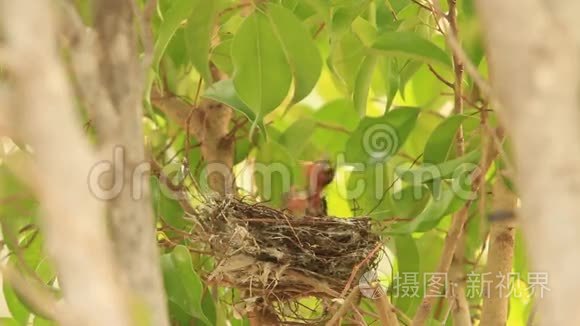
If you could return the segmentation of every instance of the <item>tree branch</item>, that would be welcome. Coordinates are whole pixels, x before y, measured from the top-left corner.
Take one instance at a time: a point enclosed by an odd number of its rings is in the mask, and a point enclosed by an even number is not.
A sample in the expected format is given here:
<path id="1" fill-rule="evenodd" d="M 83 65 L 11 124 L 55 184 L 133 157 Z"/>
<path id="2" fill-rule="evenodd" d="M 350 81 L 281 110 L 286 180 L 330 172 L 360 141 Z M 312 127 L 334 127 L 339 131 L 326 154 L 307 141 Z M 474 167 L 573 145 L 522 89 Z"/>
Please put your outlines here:
<path id="1" fill-rule="evenodd" d="M 473 201 L 469 200 L 459 212 L 455 214 L 451 225 L 448 230 L 440 260 L 436 273 L 443 274 L 448 274 L 457 245 L 468 217 L 468 210 Z M 425 325 L 433 307 L 433 304 L 438 294 L 437 285 L 428 288 L 424 297 L 419 307 L 413 320 L 413 326 Z M 493 143 L 489 145 L 487 161 L 482 163 L 479 169 L 479 173 L 471 176 L 476 181 L 472 183 L 476 185 L 473 191 L 477 191 L 478 185 L 477 178 L 484 176 L 486 172 L 497 155 L 498 151 Z M 499 138 L 504 136 L 500 133 Z"/>
<path id="2" fill-rule="evenodd" d="M 359 286 L 355 286 L 344 300 L 343 304 L 339 308 L 331 318 L 326 324 L 328 326 L 333 326 L 338 325 L 342 317 L 351 309 L 351 305 L 359 298 L 360 294 L 360 290 Z"/>
<path id="3" fill-rule="evenodd" d="M 381 321 L 381 325 L 386 326 L 398 326 L 399 324 L 397 317 L 395 308 L 393 306 L 390 302 L 386 293 L 379 287 L 378 291 L 380 291 L 378 298 L 372 298 L 377 308 L 377 311 L 379 315 L 379 320 Z"/>

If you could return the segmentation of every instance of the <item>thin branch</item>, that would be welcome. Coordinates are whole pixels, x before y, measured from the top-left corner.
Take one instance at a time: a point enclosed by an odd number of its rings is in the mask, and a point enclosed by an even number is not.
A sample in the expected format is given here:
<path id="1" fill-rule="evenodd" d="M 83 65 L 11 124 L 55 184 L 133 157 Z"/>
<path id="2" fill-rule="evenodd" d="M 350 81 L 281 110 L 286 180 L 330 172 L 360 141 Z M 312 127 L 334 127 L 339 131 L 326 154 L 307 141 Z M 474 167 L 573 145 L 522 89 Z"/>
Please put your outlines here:
<path id="1" fill-rule="evenodd" d="M 468 301 L 466 297 L 464 275 L 464 266 L 465 244 L 466 238 L 463 228 L 460 234 L 450 267 L 451 281 L 455 287 L 453 300 L 450 308 L 452 312 L 454 325 L 459 326 L 471 326 L 471 318 L 468 305 Z M 454 52 L 453 57 L 453 64 L 455 79 L 453 84 L 454 94 L 454 113 L 460 115 L 464 113 L 463 104 L 463 75 L 464 65 L 460 58 Z M 446 36 L 459 39 L 459 29 L 457 21 L 457 5 L 456 0 L 448 0 L 449 11 L 446 17 L 451 30 Z M 465 143 L 463 127 L 461 124 L 457 130 L 456 139 L 456 151 L 457 157 L 463 156 L 465 151 Z M 460 214 L 467 215 L 467 211 L 461 211 L 453 215 L 453 219 L 461 220 L 467 217 Z"/>
<path id="2" fill-rule="evenodd" d="M 335 125 L 323 122 L 318 121 L 317 123 L 316 121 L 316 127 L 336 131 L 350 135 L 352 132 L 346 128 L 342 126 L 338 125 Z"/>
<path id="3" fill-rule="evenodd" d="M 326 324 L 326 326 L 334 326 L 338 325 L 341 318 L 347 313 L 350 308 L 351 310 L 351 303 L 352 305 L 356 299 L 360 296 L 360 290 L 359 286 L 355 286 L 344 300 L 343 304 L 339 308 L 331 318 Z"/>
<path id="4" fill-rule="evenodd" d="M 424 4 L 417 0 L 410 0 L 414 3 L 419 6 L 419 7 L 428 11 L 430 12 L 434 11 L 430 7 Z"/>
<path id="5" fill-rule="evenodd" d="M 474 200 L 469 200 L 461 210 L 455 215 L 451 225 L 449 228 L 441 256 L 439 264 L 436 271 L 437 273 L 446 274 L 448 273 L 459 240 L 468 217 L 468 210 L 473 201 Z M 413 326 L 419 326 L 425 324 L 432 310 L 434 301 L 438 294 L 437 285 L 427 287 L 426 294 L 421 303 L 413 320 Z M 492 143 L 490 145 L 488 161 L 480 169 L 479 176 L 484 175 L 495 158 L 498 152 L 496 148 Z M 477 191 L 478 183 L 474 182 L 475 187 L 474 191 Z"/>
<path id="6" fill-rule="evenodd" d="M 379 284 L 375 290 L 379 291 L 377 298 L 372 298 L 376 306 L 380 321 L 382 326 L 398 326 L 399 324 L 396 313 L 396 309 L 394 307 L 390 302 L 388 297 Z"/>
<path id="7" fill-rule="evenodd" d="M 429 64 L 428 67 L 431 72 L 435 75 L 435 77 L 447 86 L 451 88 L 454 88 L 454 84 L 448 81 L 435 70 L 432 65 Z"/>
<path id="8" fill-rule="evenodd" d="M 51 320 L 56 321 L 60 324 L 71 325 L 78 322 L 82 319 L 74 315 L 74 311 L 65 303 L 59 303 L 57 297 L 48 290 L 38 285 L 36 281 L 29 279 L 18 272 L 10 265 L 0 268 L 2 274 L 3 280 L 11 286 L 37 314 Z"/>
<path id="9" fill-rule="evenodd" d="M 448 43 L 454 54 L 464 66 L 465 70 L 473 79 L 480 89 L 484 96 L 492 98 L 492 94 L 491 89 L 488 83 L 480 74 L 477 68 L 471 61 L 466 53 L 463 49 L 460 43 L 456 37 L 453 33 L 445 33 L 447 43 Z M 433 5 L 432 10 L 433 14 L 437 17 L 434 18 L 441 18 L 445 19 L 448 17 L 441 10 L 439 0 L 431 0 Z"/>
<path id="10" fill-rule="evenodd" d="M 327 23 L 323 22 L 316 31 L 313 36 L 313 39 L 316 39 L 319 35 L 324 29 L 326 25 L 326 24 Z"/>

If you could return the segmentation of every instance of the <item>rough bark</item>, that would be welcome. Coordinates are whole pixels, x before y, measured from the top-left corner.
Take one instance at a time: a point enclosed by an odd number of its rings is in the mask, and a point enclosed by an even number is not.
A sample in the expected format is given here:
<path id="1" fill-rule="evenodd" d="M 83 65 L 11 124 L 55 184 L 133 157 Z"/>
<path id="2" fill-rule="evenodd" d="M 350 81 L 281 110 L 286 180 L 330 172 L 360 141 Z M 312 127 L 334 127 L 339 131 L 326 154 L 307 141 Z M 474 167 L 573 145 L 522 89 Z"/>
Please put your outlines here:
<path id="1" fill-rule="evenodd" d="M 96 161 L 96 156 L 90 149 L 90 145 L 80 129 L 81 123 L 76 119 L 72 94 L 60 61 L 54 17 L 51 4 L 44 0 L 32 1 L 0 1 L 0 16 L 6 43 L 5 52 L 6 65 L 11 77 L 12 94 L 9 115 L 12 124 L 18 125 L 18 137 L 33 147 L 36 166 L 42 171 L 35 180 L 42 209 L 40 225 L 44 235 L 46 248 L 56 265 L 65 300 L 80 320 L 68 321 L 68 325 L 128 325 L 130 318 L 123 288 L 116 277 L 117 273 L 104 219 L 104 206 L 89 191 L 86 182 L 90 170 Z"/>
<path id="2" fill-rule="evenodd" d="M 569 325 L 580 324 L 580 313 L 577 307 L 577 295 L 580 291 L 580 281 L 576 275 L 580 266 L 578 258 L 580 222 L 577 205 L 580 194 L 580 122 L 579 90 L 580 55 L 578 42 L 574 38 L 577 22 L 568 22 L 559 15 L 554 15 L 547 1 L 533 0 L 523 1 L 479 0 L 477 4 L 486 37 L 489 63 L 494 93 L 501 103 L 500 117 L 513 139 L 517 169 L 517 181 L 522 203 L 522 227 L 526 237 L 533 270 L 548 273 L 550 291 L 539 303 L 539 315 L 545 325 Z M 578 2 L 561 0 L 556 7 L 571 11 Z"/>
<path id="3" fill-rule="evenodd" d="M 508 290 L 502 286 L 508 286 L 509 275 L 512 269 L 515 239 L 515 219 L 512 217 L 509 218 L 491 222 L 490 231 L 490 245 L 485 273 L 491 282 L 489 288 L 489 293 L 486 293 L 484 298 L 481 322 L 482 325 L 500 326 L 506 324 L 508 316 L 508 307 L 509 297 Z M 514 212 L 516 205 L 516 198 L 514 194 L 510 192 L 499 177 L 494 184 L 493 193 L 493 208 L 494 212 Z"/>

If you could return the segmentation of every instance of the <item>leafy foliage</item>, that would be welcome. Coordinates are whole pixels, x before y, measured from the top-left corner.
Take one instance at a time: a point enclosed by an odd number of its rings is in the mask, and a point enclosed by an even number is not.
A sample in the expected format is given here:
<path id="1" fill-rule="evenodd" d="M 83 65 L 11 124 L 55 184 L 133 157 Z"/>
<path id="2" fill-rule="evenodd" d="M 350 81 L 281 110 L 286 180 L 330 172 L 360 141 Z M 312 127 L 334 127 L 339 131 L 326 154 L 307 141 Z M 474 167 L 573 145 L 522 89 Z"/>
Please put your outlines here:
<path id="1" fill-rule="evenodd" d="M 229 127 L 235 140 L 234 168 L 241 194 L 253 196 L 281 209 L 289 192 L 307 188 L 303 162 L 327 159 L 336 167 L 336 177 L 326 190 L 330 213 L 342 217 L 370 215 L 390 251 L 379 264 L 389 265 L 386 275 L 434 272 L 452 214 L 469 204 L 466 261 L 475 262 L 471 269 L 481 272 L 486 262 L 477 260 L 483 253 L 488 229 L 485 200 L 479 193 L 473 194 L 472 174 L 487 155 L 482 124 L 495 128 L 495 117 L 488 113 L 476 86 L 468 75 L 459 82 L 464 91 L 464 112 L 453 111 L 454 91 L 448 84 L 455 81 L 451 50 L 446 46 L 439 20 L 427 8 L 427 2 L 402 0 L 263 0 L 245 1 L 159 0 L 153 13 L 153 56 L 148 87 L 157 87 L 195 106 L 202 100 L 216 101 L 233 109 L 234 117 Z M 161 262 L 172 322 L 177 325 L 244 325 L 248 323 L 227 301 L 240 301 L 243 294 L 231 289 L 209 287 L 205 281 L 214 262 L 198 250 L 197 244 L 181 236 L 197 226 L 187 219 L 182 201 L 167 196 L 166 186 L 156 177 L 151 177 L 153 206 L 160 228 L 158 235 L 163 251 Z M 7 262 L 39 276 L 39 282 L 57 292 L 55 275 L 42 249 L 42 238 L 34 236 L 37 210 L 34 196 L 1 163 L 0 170 L 1 199 L 0 214 L 4 244 L 15 255 Z M 161 163 L 180 165 L 181 185 L 194 195 L 185 199 L 193 206 L 206 195 L 195 191 L 204 161 L 200 147 L 181 126 L 164 113 L 153 108 L 146 113 L 145 134 L 150 150 Z M 458 1 L 458 19 L 462 45 L 482 75 L 486 73 L 486 62 L 471 0 Z M 0 319 L 0 325 L 23 325 L 34 319 L 34 325 L 53 324 L 39 317 L 6 282 L 2 291 L 12 318 Z M 534 302 L 527 293 L 523 298 L 511 297 L 509 325 L 525 325 Z M 421 300 L 417 297 L 396 296 L 392 302 L 404 315 L 413 316 Z M 528 273 L 528 263 L 518 234 L 513 271 Z M 487 189 L 500 178 L 488 171 L 483 171 Z M 464 134 L 465 153 L 457 153 L 458 133 Z M 90 16 L 89 1 L 79 1 L 79 7 Z M 436 313 L 432 325 L 444 324 L 445 316 Z M 479 297 L 470 302 L 476 308 L 482 303 Z M 450 302 L 442 302 L 443 310 L 451 308 Z M 389 295 L 396 290 L 389 283 Z M 141 1 L 144 9 L 150 1 Z"/>

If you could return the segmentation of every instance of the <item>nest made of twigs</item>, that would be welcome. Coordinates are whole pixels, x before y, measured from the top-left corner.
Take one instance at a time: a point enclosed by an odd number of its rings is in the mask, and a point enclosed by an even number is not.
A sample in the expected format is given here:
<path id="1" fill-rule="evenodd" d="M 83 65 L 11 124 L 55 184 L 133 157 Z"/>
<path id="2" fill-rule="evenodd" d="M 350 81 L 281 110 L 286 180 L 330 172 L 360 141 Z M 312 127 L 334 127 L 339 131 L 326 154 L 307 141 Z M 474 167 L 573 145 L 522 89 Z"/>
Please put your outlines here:
<path id="1" fill-rule="evenodd" d="M 357 283 L 360 277 L 375 260 L 380 247 L 380 238 L 371 231 L 370 219 L 366 217 L 351 218 L 323 217 L 296 217 L 283 210 L 278 210 L 259 203 L 254 203 L 232 198 L 210 200 L 197 208 L 192 217 L 199 225 L 197 236 L 208 245 L 216 260 L 216 266 L 208 277 L 208 281 L 242 290 L 246 297 L 255 299 L 251 305 L 265 307 L 277 303 L 294 300 L 309 296 L 328 299 L 340 298 Z"/>

